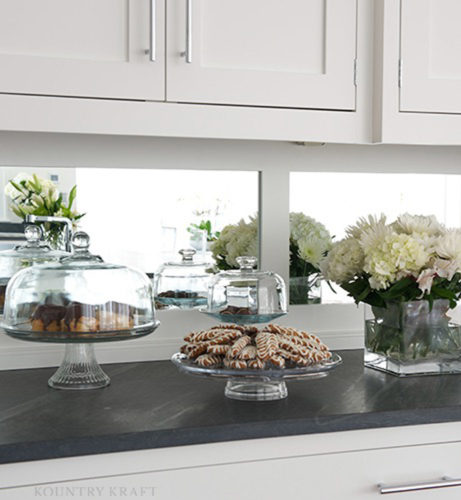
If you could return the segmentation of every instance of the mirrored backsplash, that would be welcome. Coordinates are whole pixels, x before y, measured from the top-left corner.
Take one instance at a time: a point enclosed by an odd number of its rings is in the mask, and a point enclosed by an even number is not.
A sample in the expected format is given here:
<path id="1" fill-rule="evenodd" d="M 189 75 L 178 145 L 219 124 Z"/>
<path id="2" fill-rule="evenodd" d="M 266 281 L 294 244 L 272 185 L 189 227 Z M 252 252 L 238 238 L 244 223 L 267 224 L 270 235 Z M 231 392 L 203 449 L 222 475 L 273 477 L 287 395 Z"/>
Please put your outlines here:
<path id="1" fill-rule="evenodd" d="M 75 223 L 78 229 L 88 232 L 91 238 L 91 252 L 102 256 L 106 262 L 117 263 L 140 269 L 148 273 L 154 273 L 163 262 L 181 259 L 177 252 L 183 248 L 195 248 L 197 256 L 220 268 L 233 267 L 238 253 L 257 252 L 259 247 L 257 221 L 258 203 L 258 173 L 242 171 L 209 171 L 140 169 L 50 168 L 6 167 L 0 168 L 0 179 L 2 195 L 10 180 L 16 179 L 17 185 L 35 174 L 43 180 L 46 188 L 51 180 L 57 187 L 57 194 L 50 197 L 50 202 L 59 202 L 63 208 L 58 210 L 61 216 L 73 199 L 72 188 L 77 187 L 71 210 L 73 215 L 83 215 Z M 10 185 L 0 204 L 0 221 L 21 222 L 21 210 L 38 211 L 31 194 L 27 200 L 26 189 L 14 202 L 14 197 L 19 194 Z M 217 241 L 223 230 L 229 224 L 222 239 Z M 237 237 L 241 232 L 247 236 L 243 239 Z M 62 199 L 56 200 L 60 192 Z"/>
<path id="2" fill-rule="evenodd" d="M 433 216 L 442 224 L 448 227 L 457 228 L 461 227 L 461 175 L 412 174 L 292 172 L 290 176 L 291 257 L 290 264 L 290 303 L 350 303 L 354 300 L 336 284 L 322 280 L 318 272 L 323 255 L 327 254 L 332 243 L 342 240 L 346 235 L 346 229 L 355 224 L 359 218 L 373 215 L 379 218 L 382 213 L 390 224 L 402 214 Z M 352 260 L 354 256 L 350 253 L 345 259 Z M 304 220 L 300 214 L 309 217 Z M 296 245 L 298 239 L 300 244 Z"/>

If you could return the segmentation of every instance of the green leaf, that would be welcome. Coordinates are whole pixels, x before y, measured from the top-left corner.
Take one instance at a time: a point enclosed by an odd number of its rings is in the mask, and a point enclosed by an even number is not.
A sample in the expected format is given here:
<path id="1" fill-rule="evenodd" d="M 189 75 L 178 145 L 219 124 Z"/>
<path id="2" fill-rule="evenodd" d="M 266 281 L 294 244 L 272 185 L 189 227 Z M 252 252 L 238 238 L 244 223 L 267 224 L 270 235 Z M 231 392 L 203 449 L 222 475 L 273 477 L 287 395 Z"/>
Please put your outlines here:
<path id="1" fill-rule="evenodd" d="M 69 200 L 67 208 L 70 209 L 71 209 L 74 201 L 76 197 L 77 191 L 77 187 L 78 186 L 74 185 L 69 194 Z"/>

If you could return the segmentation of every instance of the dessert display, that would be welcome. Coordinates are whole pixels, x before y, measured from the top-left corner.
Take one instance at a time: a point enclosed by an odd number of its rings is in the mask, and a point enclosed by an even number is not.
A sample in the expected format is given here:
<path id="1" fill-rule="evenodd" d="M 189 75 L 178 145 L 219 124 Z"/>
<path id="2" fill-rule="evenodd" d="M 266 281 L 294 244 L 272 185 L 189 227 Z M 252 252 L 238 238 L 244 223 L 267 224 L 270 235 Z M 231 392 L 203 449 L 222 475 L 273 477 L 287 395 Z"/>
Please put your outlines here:
<path id="1" fill-rule="evenodd" d="M 267 368 L 278 369 L 300 367 L 317 364 L 330 359 L 332 355 L 327 346 L 321 342 L 317 336 L 297 329 L 269 324 L 260 330 L 255 327 L 243 327 L 239 325 L 219 325 L 208 330 L 190 333 L 185 338 L 186 343 L 181 347 L 180 352 L 184 354 L 198 365 L 208 367 L 225 367 L 238 370 L 249 369 L 262 370 Z"/>
<path id="2" fill-rule="evenodd" d="M 193 309 L 207 304 L 207 293 L 209 281 L 212 275 L 208 271 L 210 263 L 199 262 L 194 259 L 196 251 L 192 249 L 183 249 L 178 252 L 181 256 L 181 261 L 177 262 L 169 262 L 162 265 L 154 277 L 154 293 L 155 301 L 164 308 Z"/>
<path id="3" fill-rule="evenodd" d="M 30 225 L 26 225 L 24 231 L 26 243 L 17 246 L 13 249 L 0 252 L 0 314 L 4 313 L 3 312 L 6 295 L 7 285 L 11 277 L 20 270 L 33 265 L 49 262 L 58 261 L 61 257 L 68 256 L 68 253 L 59 251 L 52 250 L 48 245 L 41 241 L 43 234 L 40 226 Z"/>
<path id="4" fill-rule="evenodd" d="M 37 342 L 66 343 L 64 362 L 48 382 L 51 387 L 61 389 L 91 389 L 105 387 L 111 381 L 95 360 L 93 343 L 98 342 L 134 339 L 152 333 L 159 324 L 155 317 L 151 280 L 144 273 L 119 265 L 105 263 L 101 257 L 89 253 L 89 238 L 86 233 L 78 232 L 72 236 L 73 254 L 66 254 L 57 261 L 28 267 L 16 273 L 9 281 L 4 308 L 3 328 L 8 335 L 17 339 Z"/>
<path id="5" fill-rule="evenodd" d="M 324 377 L 342 362 L 339 355 L 330 351 L 328 347 L 315 335 L 299 329 L 270 324 L 260 328 L 239 324 L 221 324 L 207 330 L 192 332 L 184 337 L 185 343 L 171 359 L 179 370 L 187 374 L 216 378 L 227 379 L 225 391 L 226 397 L 239 400 L 260 401 L 283 399 L 288 395 L 285 380 L 310 379 Z"/>
<path id="6" fill-rule="evenodd" d="M 220 272 L 211 279 L 209 287 L 207 307 L 199 310 L 206 314 L 224 322 L 228 321 L 243 324 L 268 323 L 281 316 L 285 315 L 287 310 L 285 284 L 282 278 L 275 273 L 268 271 L 260 271 L 254 269 L 257 264 L 257 258 L 250 256 L 241 256 L 236 259 L 241 269 Z"/>
<path id="7" fill-rule="evenodd" d="M 32 330 L 36 332 L 48 331 L 49 332 L 94 332 L 120 330 L 129 330 L 134 327 L 134 308 L 126 304 L 122 304 L 115 302 L 108 302 L 102 305 L 85 304 L 78 302 L 71 302 L 67 305 L 45 304 L 38 305 L 31 316 L 31 320 Z"/>

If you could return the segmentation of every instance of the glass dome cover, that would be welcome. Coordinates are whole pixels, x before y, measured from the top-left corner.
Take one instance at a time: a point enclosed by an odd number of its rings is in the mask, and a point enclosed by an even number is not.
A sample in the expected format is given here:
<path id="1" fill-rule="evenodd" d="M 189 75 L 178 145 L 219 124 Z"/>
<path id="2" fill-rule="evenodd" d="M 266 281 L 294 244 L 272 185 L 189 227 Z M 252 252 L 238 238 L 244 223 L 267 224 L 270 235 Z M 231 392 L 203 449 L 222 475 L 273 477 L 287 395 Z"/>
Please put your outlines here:
<path id="1" fill-rule="evenodd" d="M 209 263 L 195 260 L 194 256 L 197 252 L 193 249 L 183 249 L 178 252 L 182 257 L 181 261 L 164 263 L 159 269 L 155 276 L 154 283 L 154 292 L 155 300 L 162 305 L 179 307 L 183 309 L 188 309 L 206 305 L 208 286 L 212 274 L 206 270 L 210 267 Z"/>
<path id="2" fill-rule="evenodd" d="M 61 258 L 69 255 L 68 253 L 61 251 L 54 250 L 41 240 L 43 233 L 41 227 L 34 225 L 26 225 L 24 231 L 26 242 L 11 249 L 0 252 L 0 314 L 3 313 L 6 289 L 8 283 L 11 277 L 17 272 L 27 267 L 34 265 L 53 261 L 57 261 Z"/>
<path id="3" fill-rule="evenodd" d="M 221 321 L 245 324 L 269 322 L 287 313 L 285 282 L 278 274 L 268 271 L 259 271 L 254 269 L 257 263 L 257 258 L 252 256 L 241 256 L 236 259 L 241 269 L 223 271 L 213 277 L 209 286 L 207 308 L 201 311 Z"/>
<path id="4" fill-rule="evenodd" d="M 72 239 L 74 252 L 60 257 L 59 261 L 46 263 L 21 270 L 10 280 L 7 288 L 4 312 L 3 327 L 10 336 L 26 340 L 45 342 L 76 342 L 76 343 L 126 339 L 151 333 L 156 327 L 155 314 L 152 298 L 152 289 L 150 281 L 144 273 L 123 266 L 105 263 L 100 257 L 93 255 L 89 252 L 89 238 L 86 233 L 76 232 Z"/>

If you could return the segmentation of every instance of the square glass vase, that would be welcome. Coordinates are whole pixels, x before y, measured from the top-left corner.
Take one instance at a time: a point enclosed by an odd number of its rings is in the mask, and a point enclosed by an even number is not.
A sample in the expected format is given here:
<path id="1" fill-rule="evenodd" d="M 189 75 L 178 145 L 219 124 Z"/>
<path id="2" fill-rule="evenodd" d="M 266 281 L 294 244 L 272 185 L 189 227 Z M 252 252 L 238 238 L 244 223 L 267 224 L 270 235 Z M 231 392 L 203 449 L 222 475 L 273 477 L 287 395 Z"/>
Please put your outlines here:
<path id="1" fill-rule="evenodd" d="M 366 305 L 365 310 L 365 343 L 364 362 L 365 366 L 399 376 L 446 374 L 451 374 L 461 373 L 461 308 L 450 309 L 448 300 L 441 299 L 434 301 L 432 308 L 426 300 L 389 304 L 387 308 L 383 308 Z"/>

